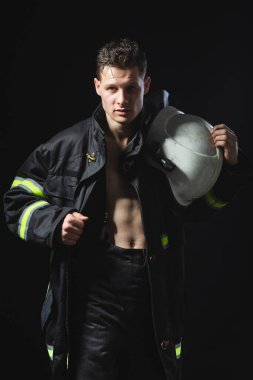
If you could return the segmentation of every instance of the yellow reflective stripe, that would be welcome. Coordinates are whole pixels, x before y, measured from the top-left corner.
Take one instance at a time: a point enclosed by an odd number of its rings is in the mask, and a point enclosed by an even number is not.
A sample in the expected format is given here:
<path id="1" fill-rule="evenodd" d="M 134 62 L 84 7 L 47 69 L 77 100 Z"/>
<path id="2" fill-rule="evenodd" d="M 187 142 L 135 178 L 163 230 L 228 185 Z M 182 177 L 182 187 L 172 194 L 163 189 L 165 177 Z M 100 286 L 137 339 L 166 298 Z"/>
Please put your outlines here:
<path id="1" fill-rule="evenodd" d="M 32 214 L 36 209 L 44 206 L 49 204 L 48 202 L 44 201 L 37 201 L 32 204 L 25 209 L 21 216 L 20 221 L 19 234 L 20 238 L 24 239 L 25 241 L 26 237 L 26 233 L 29 221 L 30 218 Z"/>
<path id="2" fill-rule="evenodd" d="M 181 341 L 180 343 L 175 345 L 176 357 L 178 360 L 180 358 L 181 354 Z"/>
<path id="3" fill-rule="evenodd" d="M 216 208 L 222 208 L 228 204 L 226 203 L 221 201 L 216 198 L 211 190 L 209 192 L 204 195 L 204 197 L 206 201 L 211 207 Z"/>
<path id="4" fill-rule="evenodd" d="M 169 244 L 169 239 L 167 234 L 163 234 L 162 236 L 161 234 L 161 241 L 163 249 L 164 249 L 168 248 Z"/>
<path id="5" fill-rule="evenodd" d="M 49 345 L 47 345 L 47 349 L 50 360 L 53 360 L 53 346 Z"/>
<path id="6" fill-rule="evenodd" d="M 54 351 L 54 347 L 51 345 L 47 344 L 47 349 L 50 360 L 53 360 Z M 69 365 L 69 354 L 67 354 L 66 361 L 67 369 Z"/>
<path id="7" fill-rule="evenodd" d="M 20 177 L 16 177 L 13 182 L 11 186 L 11 188 L 19 186 L 27 190 L 37 196 L 41 198 L 45 198 L 42 188 L 37 182 L 31 179 L 24 179 Z"/>

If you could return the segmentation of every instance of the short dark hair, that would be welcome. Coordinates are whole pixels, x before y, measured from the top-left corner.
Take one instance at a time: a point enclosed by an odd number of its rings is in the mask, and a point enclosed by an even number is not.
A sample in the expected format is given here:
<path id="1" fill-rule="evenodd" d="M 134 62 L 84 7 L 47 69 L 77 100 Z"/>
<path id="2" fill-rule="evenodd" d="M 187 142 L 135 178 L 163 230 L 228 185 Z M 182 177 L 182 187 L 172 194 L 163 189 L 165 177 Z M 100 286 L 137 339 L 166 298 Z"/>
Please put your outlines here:
<path id="1" fill-rule="evenodd" d="M 98 79 L 100 79 L 102 70 L 106 66 L 114 66 L 123 69 L 135 67 L 138 67 L 141 74 L 145 76 L 147 69 L 147 60 L 145 52 L 141 49 L 139 45 L 136 41 L 125 38 L 121 38 L 108 42 L 98 50 L 96 62 L 96 74 Z"/>

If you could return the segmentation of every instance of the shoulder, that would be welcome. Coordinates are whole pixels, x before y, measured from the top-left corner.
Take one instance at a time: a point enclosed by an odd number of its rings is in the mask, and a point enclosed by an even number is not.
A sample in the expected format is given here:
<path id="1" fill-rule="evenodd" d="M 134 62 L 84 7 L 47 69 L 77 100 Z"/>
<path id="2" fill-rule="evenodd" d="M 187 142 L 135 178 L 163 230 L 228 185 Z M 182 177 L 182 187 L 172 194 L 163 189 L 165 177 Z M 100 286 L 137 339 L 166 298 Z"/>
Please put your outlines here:
<path id="1" fill-rule="evenodd" d="M 92 127 L 92 118 L 88 118 L 75 123 L 75 124 L 60 131 L 47 140 L 44 144 L 41 145 L 42 151 L 47 152 L 52 151 L 56 152 L 57 155 L 66 154 L 67 151 L 77 153 L 83 149 L 83 146 L 86 140 L 88 141 L 89 132 Z"/>
<path id="2" fill-rule="evenodd" d="M 155 113 L 158 112 L 165 107 L 167 107 L 169 104 L 169 93 L 167 90 L 163 89 L 159 89 L 155 91 L 147 94 L 144 99 L 144 107 L 148 108 L 150 110 Z"/>
<path id="3" fill-rule="evenodd" d="M 85 137 L 88 133 L 91 127 L 92 123 L 92 118 L 88 118 L 80 121 L 71 126 L 64 129 L 60 131 L 51 137 L 45 144 L 45 145 L 61 143 L 65 141 L 66 141 L 67 144 L 74 143 Z"/>

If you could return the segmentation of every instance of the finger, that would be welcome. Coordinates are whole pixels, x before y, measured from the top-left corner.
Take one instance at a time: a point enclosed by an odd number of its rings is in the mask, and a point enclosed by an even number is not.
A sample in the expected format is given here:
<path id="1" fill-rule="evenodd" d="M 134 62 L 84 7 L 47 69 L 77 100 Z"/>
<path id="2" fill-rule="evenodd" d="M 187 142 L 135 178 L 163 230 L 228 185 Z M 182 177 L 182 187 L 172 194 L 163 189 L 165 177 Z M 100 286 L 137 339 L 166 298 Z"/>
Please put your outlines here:
<path id="1" fill-rule="evenodd" d="M 72 221 L 71 220 L 70 227 L 72 227 L 74 232 L 75 231 L 78 229 L 79 231 L 81 228 L 81 231 L 84 227 L 84 221 L 77 219 L 76 219 Z"/>
<path id="2" fill-rule="evenodd" d="M 215 145 L 223 141 L 227 144 L 233 147 L 237 144 L 237 137 L 234 132 L 228 129 L 228 127 L 224 128 L 224 124 L 213 127 L 216 129 L 212 130 L 212 137 Z M 222 125 L 222 129 L 221 127 Z"/>
<path id="3" fill-rule="evenodd" d="M 76 215 L 74 213 L 72 214 L 68 214 L 65 219 L 64 221 L 64 225 L 67 227 L 69 226 L 71 227 L 75 227 L 79 229 L 80 228 L 82 229 L 84 227 L 84 223 L 87 219 L 88 221 L 88 217 L 83 216 L 80 214 Z M 80 216 L 81 215 L 81 218 Z"/>
<path id="4" fill-rule="evenodd" d="M 237 139 L 235 137 L 228 134 L 218 134 L 214 136 L 213 135 L 213 140 L 215 145 L 220 144 L 225 145 L 229 145 L 233 147 L 236 145 L 237 141 Z"/>
<path id="5" fill-rule="evenodd" d="M 76 240 L 76 241 L 80 238 L 81 234 L 82 233 L 77 233 L 67 232 L 67 234 L 64 230 L 62 234 L 64 240 L 65 239 Z"/>
<path id="6" fill-rule="evenodd" d="M 89 219 L 89 217 L 77 212 L 74 212 L 70 215 L 73 215 L 74 218 L 84 221 Z"/>
<path id="7" fill-rule="evenodd" d="M 68 239 L 70 238 L 64 238 L 66 239 L 62 239 L 62 242 L 64 245 L 73 246 L 77 244 L 78 240 Z"/>
<path id="8" fill-rule="evenodd" d="M 78 231 L 82 231 L 83 227 L 81 223 L 82 222 L 74 221 L 65 221 L 62 226 L 62 231 L 66 233 L 72 233 L 76 234 L 81 233 Z"/>
<path id="9" fill-rule="evenodd" d="M 211 130 L 211 134 L 214 136 L 218 134 L 225 134 L 235 137 L 233 138 L 237 138 L 237 137 L 234 131 L 231 129 L 225 124 L 217 124 L 219 125 L 215 125 Z"/>
<path id="10" fill-rule="evenodd" d="M 62 237 L 61 235 L 62 241 L 65 245 L 65 243 L 69 244 L 73 244 L 79 240 L 81 235 L 81 233 L 75 233 L 64 231 L 62 231 Z"/>
<path id="11" fill-rule="evenodd" d="M 68 227 L 63 228 L 63 233 L 67 234 L 65 235 L 70 235 L 74 237 L 75 236 L 80 236 L 82 234 L 83 230 L 83 228 L 79 228 L 71 226 L 66 226 Z"/>

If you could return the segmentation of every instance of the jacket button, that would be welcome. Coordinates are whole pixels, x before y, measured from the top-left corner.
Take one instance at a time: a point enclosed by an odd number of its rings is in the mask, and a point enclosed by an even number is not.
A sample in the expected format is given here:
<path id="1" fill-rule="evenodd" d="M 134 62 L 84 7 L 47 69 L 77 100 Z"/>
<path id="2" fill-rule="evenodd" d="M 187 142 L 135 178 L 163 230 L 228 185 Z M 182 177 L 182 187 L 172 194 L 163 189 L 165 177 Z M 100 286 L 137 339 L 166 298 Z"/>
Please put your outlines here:
<path id="1" fill-rule="evenodd" d="M 169 345 L 170 341 L 168 340 L 163 340 L 160 344 L 161 348 L 163 351 L 167 349 Z"/>
<path id="2" fill-rule="evenodd" d="M 150 263 L 153 263 L 155 260 L 155 255 L 151 255 L 150 257 L 149 255 L 149 259 Z"/>

